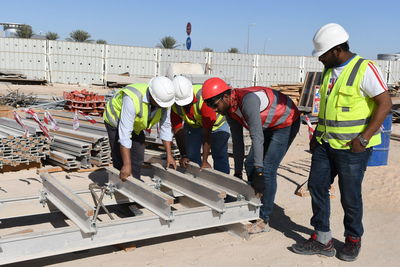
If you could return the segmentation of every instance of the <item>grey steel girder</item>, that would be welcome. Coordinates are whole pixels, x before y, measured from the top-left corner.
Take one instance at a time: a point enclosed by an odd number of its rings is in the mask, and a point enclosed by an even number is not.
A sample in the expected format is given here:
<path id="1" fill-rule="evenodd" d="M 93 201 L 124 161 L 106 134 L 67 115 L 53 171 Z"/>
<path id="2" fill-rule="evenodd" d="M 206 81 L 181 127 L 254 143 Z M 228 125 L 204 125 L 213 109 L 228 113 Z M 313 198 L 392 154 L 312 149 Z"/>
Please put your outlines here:
<path id="1" fill-rule="evenodd" d="M 201 169 L 196 165 L 194 163 L 190 162 L 186 168 L 186 172 L 193 175 L 196 178 L 211 184 L 226 191 L 226 193 L 232 196 L 240 198 L 241 196 L 245 198 L 251 204 L 257 206 L 261 206 L 260 199 L 256 197 L 254 191 L 246 182 L 242 180 L 232 176 L 218 171 L 213 169 Z"/>
<path id="2" fill-rule="evenodd" d="M 226 193 L 223 190 L 211 188 L 209 184 L 199 181 L 189 177 L 188 176 L 173 169 L 165 169 L 161 164 L 157 163 L 151 163 L 154 173 L 154 177 L 160 180 L 161 184 L 169 188 L 177 191 L 211 208 L 220 213 L 224 212 L 224 198 L 226 197 Z"/>
<path id="3" fill-rule="evenodd" d="M 69 189 L 58 182 L 56 178 L 47 173 L 44 173 L 40 175 L 43 181 L 42 197 L 42 201 L 48 200 L 55 206 L 65 215 L 70 219 L 81 229 L 83 233 L 90 234 L 96 233 L 96 222 L 92 221 L 92 217 L 94 214 L 94 209 L 90 206 L 77 195 L 75 194 Z"/>
<path id="4" fill-rule="evenodd" d="M 173 220 L 173 214 L 171 210 L 171 206 L 173 203 L 174 199 L 168 195 L 152 187 L 145 184 L 145 183 L 134 178 L 132 178 L 123 182 L 119 177 L 119 171 L 111 167 L 108 167 L 107 171 L 109 182 L 112 190 L 115 190 L 154 213 L 164 220 L 169 221 Z"/>
<path id="5" fill-rule="evenodd" d="M 61 254 L 109 245 L 134 241 L 180 233 L 232 224 L 245 221 L 258 219 L 259 208 L 252 205 L 249 205 L 247 201 L 238 201 L 226 204 L 224 213 L 216 213 L 213 209 L 203 206 L 174 212 L 174 221 L 169 223 L 160 219 L 157 215 L 146 215 L 115 220 L 105 223 L 99 222 L 97 225 L 97 234 L 93 236 L 83 236 L 79 228 L 72 226 L 50 231 L 42 232 L 35 232 L 22 235 L 0 238 L 0 265 L 10 263 Z"/>

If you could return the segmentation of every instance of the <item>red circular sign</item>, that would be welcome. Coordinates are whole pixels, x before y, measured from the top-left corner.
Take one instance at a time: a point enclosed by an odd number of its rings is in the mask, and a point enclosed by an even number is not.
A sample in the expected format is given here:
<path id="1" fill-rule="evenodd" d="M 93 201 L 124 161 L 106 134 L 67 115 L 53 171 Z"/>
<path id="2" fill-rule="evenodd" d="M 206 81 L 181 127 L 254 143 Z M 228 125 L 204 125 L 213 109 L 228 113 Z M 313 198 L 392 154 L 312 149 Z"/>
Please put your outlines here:
<path id="1" fill-rule="evenodd" d="M 191 27 L 192 29 L 191 24 L 189 21 L 186 26 L 186 31 L 187 35 L 190 35 L 191 33 Z"/>

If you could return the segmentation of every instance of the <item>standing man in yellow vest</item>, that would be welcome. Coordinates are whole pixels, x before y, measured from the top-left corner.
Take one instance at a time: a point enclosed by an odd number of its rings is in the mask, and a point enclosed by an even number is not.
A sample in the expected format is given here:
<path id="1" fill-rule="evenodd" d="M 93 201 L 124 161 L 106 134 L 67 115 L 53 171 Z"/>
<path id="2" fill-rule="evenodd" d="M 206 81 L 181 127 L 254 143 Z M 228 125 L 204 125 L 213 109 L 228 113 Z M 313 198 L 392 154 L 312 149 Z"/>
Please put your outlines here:
<path id="1" fill-rule="evenodd" d="M 334 23 L 330 23 L 320 28 L 316 33 L 313 40 L 314 46 L 313 56 L 317 56 L 324 65 L 323 80 L 320 90 L 321 99 L 318 124 L 310 145 L 312 156 L 311 168 L 308 183 L 308 187 L 311 195 L 313 215 L 311 223 L 315 230 L 311 238 L 302 244 L 296 244 L 291 247 L 295 253 L 307 255 L 318 254 L 329 256 L 334 256 L 336 251 L 333 245 L 329 222 L 330 208 L 329 187 L 337 174 L 341 196 L 341 203 L 344 210 L 344 228 L 345 243 L 338 253 L 338 257 L 345 261 L 354 261 L 359 254 L 363 232 L 362 217 L 363 211 L 361 185 L 372 147 L 381 143 L 380 127 L 391 109 L 391 100 L 381 73 L 374 63 L 350 52 L 348 42 L 349 36 L 342 26 Z"/>
<path id="2" fill-rule="evenodd" d="M 150 128 L 161 120 L 161 124 L 170 124 L 170 108 L 175 100 L 175 91 L 171 80 L 166 77 L 155 77 L 150 80 L 149 84 L 141 83 L 129 85 L 117 92 L 112 99 L 107 102 L 105 111 L 103 116 L 108 134 L 112 153 L 113 166 L 120 171 L 120 179 L 124 181 L 131 175 L 136 178 L 140 179 L 142 165 L 144 160 L 145 138 L 143 130 Z M 166 149 L 171 157 L 167 157 L 167 164 L 176 167 L 175 162 L 170 151 L 171 150 L 172 132 L 163 132 L 163 142 Z"/>
<path id="3" fill-rule="evenodd" d="M 204 103 L 202 96 L 202 84 L 192 85 L 191 81 L 183 76 L 179 75 L 172 80 L 175 87 L 175 103 L 171 109 L 171 123 L 173 132 L 181 155 L 180 164 L 184 168 L 189 161 L 197 163 L 202 168 L 212 168 L 208 161 L 208 157 L 211 149 L 211 153 L 213 160 L 213 167 L 217 170 L 229 174 L 230 170 L 227 149 L 230 132 L 224 116 L 218 114 Z M 169 132 L 169 130 L 164 128 L 164 132 Z"/>

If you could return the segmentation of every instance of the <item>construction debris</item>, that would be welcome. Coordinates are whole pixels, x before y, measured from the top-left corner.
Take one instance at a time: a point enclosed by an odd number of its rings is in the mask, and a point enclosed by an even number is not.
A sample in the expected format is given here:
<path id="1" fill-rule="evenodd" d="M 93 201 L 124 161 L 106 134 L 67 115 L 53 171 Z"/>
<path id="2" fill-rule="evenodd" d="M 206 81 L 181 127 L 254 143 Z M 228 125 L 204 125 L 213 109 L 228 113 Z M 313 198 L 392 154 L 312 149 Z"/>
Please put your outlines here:
<path id="1" fill-rule="evenodd" d="M 33 105 L 37 105 L 38 101 L 37 97 L 31 93 L 29 94 L 20 93 L 18 89 L 14 90 L 7 90 L 8 94 L 0 96 L 0 105 L 4 105 L 11 106 L 15 108 L 22 107 L 27 107 Z"/>
<path id="2" fill-rule="evenodd" d="M 298 104 L 300 100 L 300 96 L 303 88 L 303 83 L 299 83 L 295 84 L 282 84 L 272 85 L 271 88 L 275 90 L 279 91 L 287 96 L 288 96 L 291 98 L 295 105 L 299 105 Z"/>

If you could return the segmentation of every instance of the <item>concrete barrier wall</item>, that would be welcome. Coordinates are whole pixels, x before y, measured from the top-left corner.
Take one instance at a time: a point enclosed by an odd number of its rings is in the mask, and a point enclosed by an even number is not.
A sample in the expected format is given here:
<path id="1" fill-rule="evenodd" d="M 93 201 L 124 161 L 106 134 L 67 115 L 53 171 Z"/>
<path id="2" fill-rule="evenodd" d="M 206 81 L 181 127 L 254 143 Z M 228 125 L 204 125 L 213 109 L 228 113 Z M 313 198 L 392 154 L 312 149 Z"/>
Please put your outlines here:
<path id="1" fill-rule="evenodd" d="M 229 78 L 233 86 L 242 87 L 256 85 L 267 86 L 279 83 L 303 83 L 307 71 L 322 71 L 323 66 L 315 57 L 297 56 L 241 54 L 193 51 L 171 49 L 149 48 L 129 46 L 95 44 L 60 41 L 38 40 L 15 38 L 0 38 L 0 70 L 21 72 L 26 75 L 28 79 L 46 79 L 49 83 L 84 84 L 105 84 L 107 75 L 129 72 L 131 76 L 150 77 L 157 75 L 165 75 L 170 63 L 188 62 L 201 64 L 207 73 Z M 394 83 L 400 81 L 400 62 L 377 60 L 377 64 L 381 67 L 384 77 L 388 83 Z"/>

